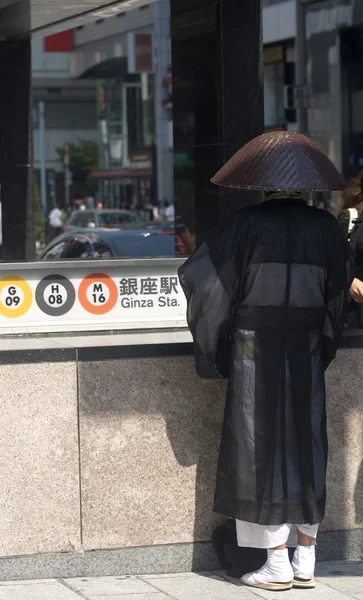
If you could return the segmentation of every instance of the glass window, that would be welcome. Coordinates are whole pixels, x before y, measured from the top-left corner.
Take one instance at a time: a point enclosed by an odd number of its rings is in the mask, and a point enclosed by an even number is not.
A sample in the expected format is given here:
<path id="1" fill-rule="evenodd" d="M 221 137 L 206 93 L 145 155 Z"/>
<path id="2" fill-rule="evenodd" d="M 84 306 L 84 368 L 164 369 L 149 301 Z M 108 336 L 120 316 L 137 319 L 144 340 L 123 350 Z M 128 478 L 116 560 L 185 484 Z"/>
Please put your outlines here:
<path id="1" fill-rule="evenodd" d="M 105 211 L 98 214 L 98 225 L 102 227 L 117 227 L 124 224 L 131 223 L 137 223 L 136 215 L 131 212 L 126 211 L 122 212 L 109 212 Z"/>
<path id="2" fill-rule="evenodd" d="M 71 217 L 69 223 L 70 226 L 79 226 L 80 222 L 80 214 L 78 213 L 74 213 Z"/>
<path id="3" fill-rule="evenodd" d="M 86 214 L 87 219 L 87 223 L 86 227 L 90 228 L 98 226 L 97 213 L 93 212 L 90 212 Z"/>
<path id="4" fill-rule="evenodd" d="M 91 240 L 85 236 L 73 236 L 70 240 L 67 246 L 63 255 L 63 259 L 85 259 L 93 257 L 93 245 Z"/>
<path id="5" fill-rule="evenodd" d="M 63 241 L 57 243 L 50 248 L 41 256 L 42 259 L 47 260 L 58 260 L 62 258 L 62 256 L 67 244 L 67 240 L 63 240 Z"/>
<path id="6" fill-rule="evenodd" d="M 186 233 L 195 242 L 194 193 L 197 183 L 194 173 L 203 171 L 203 181 L 208 182 L 217 164 L 211 163 L 207 151 L 195 162 L 195 148 L 210 148 L 209 152 L 217 152 L 217 129 L 210 123 L 216 123 L 217 91 L 216 41 L 214 25 L 202 11 L 203 31 L 187 30 L 168 32 L 173 23 L 170 0 L 156 0 L 145 25 L 145 15 L 138 7 L 129 9 L 121 32 L 118 15 L 104 19 L 99 37 L 94 39 L 94 23 L 85 24 L 81 31 L 75 32 L 72 56 L 62 53 L 62 62 L 56 53 L 44 53 L 43 44 L 34 43 L 32 60 L 33 110 L 34 120 L 31 182 L 20 178 L 12 188 L 0 173 L 1 196 L 0 215 L 0 259 L 9 261 L 34 260 L 48 250 L 55 233 L 49 224 L 49 214 L 56 206 L 61 212 L 57 233 L 102 227 L 111 228 L 156 225 L 161 231 L 167 222 L 175 243 L 173 254 L 178 256 L 186 245 L 181 242 L 182 236 L 175 236 L 175 214 L 182 220 Z M 171 255 L 165 241 L 154 240 L 147 245 L 136 244 L 138 255 L 155 256 L 159 247 L 161 255 Z M 215 221 L 218 191 L 213 196 L 214 208 L 203 212 L 208 225 Z M 57 77 L 57 99 L 48 97 Z M 175 74 L 177 102 L 173 96 L 173 70 Z M 187 10 L 194 14 L 193 3 L 187 2 Z M 15 143 L 24 148 L 23 141 L 16 135 Z M 66 257 L 74 248 L 73 242 Z M 194 168 L 201 162 L 202 169 Z M 197 197 L 204 195 L 200 189 Z"/>
<path id="7" fill-rule="evenodd" d="M 78 226 L 81 228 L 88 228 L 92 222 L 92 214 L 89 213 L 85 211 L 83 211 L 79 214 L 78 221 Z"/>
<path id="8" fill-rule="evenodd" d="M 92 235 L 92 240 L 94 252 L 94 258 L 96 258 L 105 259 L 114 257 L 114 254 L 110 246 L 103 240 L 97 236 Z"/>
<path id="9" fill-rule="evenodd" d="M 356 178 L 363 166 L 363 113 L 362 109 L 363 95 L 363 28 L 350 28 L 341 32 L 342 79 L 343 90 L 342 99 L 343 151 L 343 161 L 344 175 L 348 181 L 354 178 Z"/>
<path id="10" fill-rule="evenodd" d="M 265 118 L 265 126 L 267 127 L 282 126 L 285 122 L 284 93 L 284 62 L 277 62 L 275 63 L 264 65 L 264 96 Z"/>

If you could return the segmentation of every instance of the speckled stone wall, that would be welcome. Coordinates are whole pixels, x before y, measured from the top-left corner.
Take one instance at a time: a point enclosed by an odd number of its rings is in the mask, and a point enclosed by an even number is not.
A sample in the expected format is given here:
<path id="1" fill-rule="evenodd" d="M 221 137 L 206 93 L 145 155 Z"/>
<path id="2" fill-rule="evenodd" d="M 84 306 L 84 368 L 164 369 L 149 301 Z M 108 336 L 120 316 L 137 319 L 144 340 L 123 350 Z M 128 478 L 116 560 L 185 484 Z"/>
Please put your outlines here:
<path id="1" fill-rule="evenodd" d="M 152 545 L 211 540 L 212 529 L 220 518 L 212 513 L 212 502 L 226 387 L 224 382 L 201 380 L 195 375 L 193 358 L 166 358 L 161 360 L 149 359 L 81 363 L 79 369 L 80 409 L 80 431 L 83 537 L 85 549 Z"/>
<path id="2" fill-rule="evenodd" d="M 0 458 L 0 556 L 21 555 L 52 552 L 69 552 L 81 549 L 80 520 L 79 461 L 77 415 L 77 371 L 75 363 L 44 363 L 37 364 L 0 364 L 0 394 L 1 416 Z"/>
<path id="3" fill-rule="evenodd" d="M 216 381 L 204 381 L 196 377 L 192 358 L 170 358 L 163 360 L 148 359 L 86 363 L 80 365 L 80 406 L 83 536 L 85 548 L 106 548 L 209 540 L 218 518 L 212 511 L 214 485 L 225 394 L 225 383 Z M 352 530 L 363 526 L 363 412 L 360 374 L 361 350 L 344 348 L 330 368 L 327 377 L 328 411 L 330 453 L 329 458 L 327 515 L 322 530 L 327 531 Z"/>
<path id="4" fill-rule="evenodd" d="M 151 358 L 97 358 L 98 349 L 91 349 L 95 359 L 61 362 L 17 362 L 0 365 L 0 398 L 2 409 L 2 435 L 0 439 L 0 557 L 33 555 L 35 564 L 26 562 L 26 568 L 42 577 L 67 575 L 157 572 L 209 568 L 216 558 L 207 543 L 220 517 L 212 512 L 215 478 L 226 387 L 226 382 L 201 380 L 195 374 L 193 357 L 187 356 Z M 363 417 L 360 367 L 363 357 L 363 348 L 342 348 L 327 374 L 329 437 L 330 443 L 327 514 L 318 551 L 323 558 L 359 558 L 363 552 Z M 0 578 L 9 578 L 9 568 L 21 579 L 24 560 L 0 565 Z M 115 555 L 106 553 L 112 549 L 122 553 Z M 52 352 L 54 360 L 65 360 Z"/>
<path id="5" fill-rule="evenodd" d="M 362 369 L 363 349 L 346 349 L 339 350 L 336 360 L 328 370 L 326 381 L 327 385 L 329 440 L 329 456 L 328 479 L 327 510 L 326 518 L 323 524 L 323 530 L 350 530 L 363 527 L 363 400 Z M 363 554 L 363 536 L 362 538 L 362 556 Z"/>

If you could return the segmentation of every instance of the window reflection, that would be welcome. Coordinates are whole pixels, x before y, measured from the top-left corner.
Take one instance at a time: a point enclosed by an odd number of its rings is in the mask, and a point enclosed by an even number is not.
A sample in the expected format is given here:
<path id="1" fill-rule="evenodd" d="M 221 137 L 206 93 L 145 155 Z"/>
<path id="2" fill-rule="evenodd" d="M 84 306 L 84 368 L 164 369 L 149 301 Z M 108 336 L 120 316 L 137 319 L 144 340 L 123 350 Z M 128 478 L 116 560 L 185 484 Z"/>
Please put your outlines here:
<path id="1" fill-rule="evenodd" d="M 149 225 L 142 228 L 134 229 L 124 231 L 116 228 L 96 233 L 87 233 L 83 234 L 73 233 L 63 234 L 61 241 L 53 240 L 43 251 L 38 258 L 43 261 L 62 260 L 73 260 L 117 258 L 150 258 L 161 257 L 170 258 L 175 255 L 175 241 L 174 228 L 162 227 L 155 225 Z M 180 249 L 180 253 L 189 253 L 188 238 L 183 231 L 176 239 L 186 240 Z"/>
<path id="2" fill-rule="evenodd" d="M 174 211 L 173 115 L 170 20 L 170 0 L 158 0 L 148 5 L 148 10 L 130 9 L 102 20 L 102 27 L 94 27 L 95 23 L 86 23 L 62 34 L 32 41 L 32 63 L 34 118 L 34 202 L 36 214 L 36 255 L 39 260 L 164 256 L 187 255 L 193 247 L 192 218 L 186 223 Z M 49 216 L 54 207 L 61 212 L 61 222 L 56 235 Z"/>

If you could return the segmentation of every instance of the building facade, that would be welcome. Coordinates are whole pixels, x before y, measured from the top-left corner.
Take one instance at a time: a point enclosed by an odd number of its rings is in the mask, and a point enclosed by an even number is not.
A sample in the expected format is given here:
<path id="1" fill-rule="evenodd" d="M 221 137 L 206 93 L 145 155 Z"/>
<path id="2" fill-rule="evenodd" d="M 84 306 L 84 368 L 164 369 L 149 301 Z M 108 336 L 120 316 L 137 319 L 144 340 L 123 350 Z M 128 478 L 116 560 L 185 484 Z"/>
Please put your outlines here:
<path id="1" fill-rule="evenodd" d="M 285 0 L 281 1 L 271 0 L 264 0 L 263 5 L 263 32 L 264 54 L 264 99 L 265 127 L 267 131 L 276 129 L 297 130 L 296 114 L 292 97 L 295 80 L 295 52 L 296 20 L 296 0 Z"/>
<path id="2" fill-rule="evenodd" d="M 362 41 L 363 23 L 363 6 L 361 0 L 322 0 L 311 2 L 302 2 L 303 30 L 305 34 L 305 85 L 300 89 L 295 87 L 294 75 L 296 58 L 297 4 L 300 0 L 264 0 L 263 17 L 265 56 L 280 44 L 285 50 L 283 61 L 284 68 L 277 63 L 272 68 L 265 57 L 265 121 L 268 126 L 275 120 L 277 126 L 283 115 L 281 96 L 283 96 L 286 128 L 298 128 L 298 124 L 294 125 L 294 110 L 297 92 L 303 95 L 306 114 L 306 132 L 320 144 L 347 179 L 354 177 L 363 165 L 363 124 L 361 114 L 361 107 L 363 83 L 362 75 L 363 47 Z M 282 73 L 285 68 L 284 84 Z M 283 53 L 280 49 L 280 58 Z"/>
<path id="3" fill-rule="evenodd" d="M 40 169 L 40 152 L 41 146 L 39 122 L 39 102 L 44 102 L 44 121 L 45 137 L 43 141 L 45 150 L 46 169 L 63 170 L 56 149 L 67 143 L 75 143 L 79 139 L 97 141 L 96 100 L 95 86 L 94 82 L 74 81 L 70 72 L 72 45 L 72 31 L 68 30 L 59 36 L 37 38 L 32 41 L 32 84 L 34 115 L 34 165 L 36 169 Z M 56 45 L 53 40 L 58 37 L 66 41 Z"/>
<path id="4" fill-rule="evenodd" d="M 170 0 L 162 0 L 135 8 L 75 29 L 73 35 L 72 76 L 80 81 L 93 80 L 97 86 L 98 139 L 100 150 L 100 165 L 93 175 L 98 182 L 98 200 L 107 206 L 129 208 L 155 206 L 173 202 L 173 155 L 171 73 Z"/>
<path id="5" fill-rule="evenodd" d="M 114 10 L 110 16 L 80 25 L 70 32 L 70 47 L 60 47 L 57 35 L 49 39 L 48 43 L 40 39 L 33 40 L 33 95 L 36 107 L 39 100 L 46 102 L 45 128 L 46 169 L 62 169 L 56 149 L 79 138 L 97 141 L 99 148 L 99 168 L 92 174 L 97 184 L 98 200 L 111 207 L 168 204 L 183 195 L 185 204 L 192 203 L 193 193 L 189 181 L 194 162 L 190 152 L 194 130 L 195 106 L 190 110 L 191 84 L 171 68 L 172 62 L 179 62 L 171 53 L 171 16 L 169 0 L 161 0 L 123 11 Z M 360 65 L 362 53 L 362 11 L 358 0 L 322 0 L 304 3 L 305 61 L 305 85 L 296 86 L 296 37 L 299 0 L 264 0 L 262 8 L 263 19 L 264 69 L 264 116 L 265 130 L 299 130 L 297 107 L 299 94 L 302 98 L 307 119 L 304 131 L 318 141 L 347 178 L 353 177 L 363 162 L 363 146 L 360 122 Z M 212 3 L 203 2 L 198 9 L 203 21 L 206 11 L 210 9 L 210 34 L 217 26 L 212 17 Z M 38 169 L 40 146 L 37 111 L 34 136 L 35 165 Z M 178 90 L 178 101 L 173 103 L 171 80 Z M 203 29 L 201 35 L 206 42 L 201 50 L 201 57 L 207 44 Z M 204 78 L 207 71 L 202 67 L 199 77 Z M 216 85 L 210 72 L 209 86 Z M 173 140 L 173 120 L 177 141 Z M 173 52 L 180 50 L 175 42 Z"/>
<path id="6" fill-rule="evenodd" d="M 189 229 L 198 232 L 198 222 L 204 223 L 199 235 L 235 204 L 225 193 L 221 206 L 219 194 L 208 185 L 209 177 L 227 156 L 224 152 L 217 154 L 215 149 L 226 134 L 221 127 L 223 75 L 220 70 L 222 61 L 216 41 L 221 26 L 219 22 L 220 5 L 213 0 L 198 0 L 195 4 L 161 1 L 146 4 L 127 2 L 79 23 L 68 36 L 66 47 L 59 46 L 59 38 L 53 36 L 46 41 L 38 39 L 39 31 L 32 42 L 35 168 L 40 169 L 42 146 L 46 171 L 63 171 L 57 149 L 78 139 L 96 141 L 99 147 L 99 164 L 92 174 L 100 201 L 110 206 L 160 205 L 174 202 Z M 318 141 L 347 178 L 354 176 L 362 165 L 362 138 L 360 113 L 362 44 L 361 35 L 363 20 L 361 4 L 358 0 L 323 0 L 303 3 L 304 55 L 304 81 L 297 80 L 297 65 L 301 65 L 301 55 L 296 43 L 299 0 L 265 0 L 262 5 L 264 54 L 264 130 L 282 129 L 301 130 L 301 104 L 305 115 L 304 131 Z M 234 58 L 230 97 L 237 105 L 246 84 L 247 55 L 237 63 Z M 246 140 L 245 129 L 239 132 L 238 128 L 229 133 L 238 147 Z M 44 136 L 40 136 L 40 113 L 37 107 L 44 101 Z M 245 32 L 246 14 L 235 20 L 240 33 Z"/>

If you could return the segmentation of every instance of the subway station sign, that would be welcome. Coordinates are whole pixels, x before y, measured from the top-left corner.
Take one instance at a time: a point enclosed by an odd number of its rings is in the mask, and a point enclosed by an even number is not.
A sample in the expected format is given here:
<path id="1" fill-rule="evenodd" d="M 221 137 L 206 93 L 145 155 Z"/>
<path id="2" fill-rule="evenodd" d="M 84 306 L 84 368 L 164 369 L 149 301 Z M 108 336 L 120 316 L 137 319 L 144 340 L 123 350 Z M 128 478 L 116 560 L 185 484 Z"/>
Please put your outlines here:
<path id="1" fill-rule="evenodd" d="M 0 333 L 88 331 L 155 328 L 164 327 L 185 327 L 186 303 L 177 275 L 177 268 L 182 261 L 175 259 L 147 260 L 134 261 L 83 261 L 13 265 L 0 266 Z"/>

